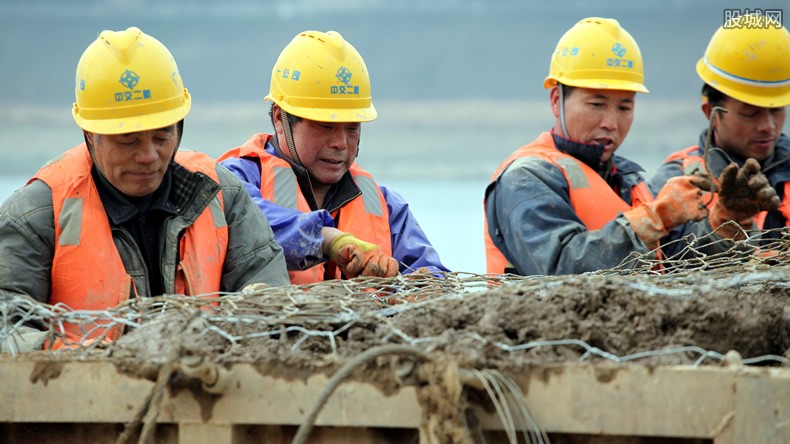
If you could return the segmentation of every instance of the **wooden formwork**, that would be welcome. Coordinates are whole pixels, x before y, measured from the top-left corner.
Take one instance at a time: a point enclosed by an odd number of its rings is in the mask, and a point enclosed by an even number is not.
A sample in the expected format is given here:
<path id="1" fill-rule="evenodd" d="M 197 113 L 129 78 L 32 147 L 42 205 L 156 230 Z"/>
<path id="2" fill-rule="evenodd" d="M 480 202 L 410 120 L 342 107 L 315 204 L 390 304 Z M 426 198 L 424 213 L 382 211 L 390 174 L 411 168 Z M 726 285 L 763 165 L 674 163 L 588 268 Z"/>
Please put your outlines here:
<path id="1" fill-rule="evenodd" d="M 550 437 L 575 436 L 575 442 L 638 442 L 639 437 L 700 439 L 716 443 L 790 443 L 790 368 L 658 366 L 576 363 L 537 366 L 513 377 L 523 391 L 528 405 Z M 3 356 L 0 360 L 0 442 L 113 442 L 153 390 L 154 382 L 120 373 L 112 363 L 98 361 L 40 362 Z M 289 442 L 330 378 L 318 373 L 303 379 L 263 374 L 250 364 L 235 364 L 227 369 L 221 394 L 212 394 L 196 390 L 165 391 L 157 418 L 156 442 L 205 443 Z M 309 442 L 416 442 L 422 413 L 414 387 L 405 386 L 393 393 L 383 393 L 376 386 L 360 381 L 346 381 L 338 387 L 318 416 Z M 476 413 L 484 430 L 503 430 L 497 415 L 478 409 Z"/>

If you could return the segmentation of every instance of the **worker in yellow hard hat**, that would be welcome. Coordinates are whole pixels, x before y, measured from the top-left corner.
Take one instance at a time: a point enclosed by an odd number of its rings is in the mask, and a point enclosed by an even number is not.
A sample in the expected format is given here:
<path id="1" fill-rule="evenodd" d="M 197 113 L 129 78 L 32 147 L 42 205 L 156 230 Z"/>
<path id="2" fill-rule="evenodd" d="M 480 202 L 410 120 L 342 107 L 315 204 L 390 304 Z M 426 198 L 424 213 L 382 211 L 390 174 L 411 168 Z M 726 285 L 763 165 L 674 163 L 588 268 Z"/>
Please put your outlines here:
<path id="1" fill-rule="evenodd" d="M 786 28 L 762 15 L 740 18 L 750 26 L 739 26 L 737 22 L 723 24 L 713 35 L 703 55 L 696 64 L 696 72 L 703 82 L 701 108 L 710 126 L 702 131 L 697 144 L 670 155 L 650 181 L 651 190 L 661 190 L 671 178 L 705 170 L 718 179 L 718 194 L 709 204 L 710 217 L 703 222 L 679 227 L 673 235 L 678 237 L 694 234 L 700 237 L 715 229 L 715 238 L 743 239 L 751 228 L 773 229 L 790 225 L 790 210 L 787 202 L 790 197 L 790 139 L 782 133 L 786 114 L 786 106 L 790 104 L 790 34 Z M 764 239 L 779 238 L 778 229 L 763 234 Z"/>
<path id="2" fill-rule="evenodd" d="M 84 52 L 77 67 L 73 117 L 83 132 L 85 142 L 71 149 L 41 168 L 29 182 L 0 207 L 0 293 L 29 296 L 44 303 L 65 305 L 75 310 L 107 310 L 131 298 L 173 294 L 195 296 L 237 291 L 249 284 L 288 285 L 284 256 L 266 220 L 243 189 L 241 181 L 207 155 L 178 150 L 184 122 L 192 103 L 173 56 L 161 42 L 134 27 L 121 31 L 104 31 Z M 116 339 L 122 326 L 99 328 L 95 325 L 65 324 L 58 326 L 60 336 L 54 347 L 72 342 Z"/>
<path id="3" fill-rule="evenodd" d="M 369 72 L 359 52 L 337 32 L 306 31 L 296 35 L 282 51 L 273 68 L 267 100 L 272 102 L 270 115 L 275 134 L 256 133 L 244 144 L 228 151 L 220 157 L 222 163 L 241 178 L 254 200 L 272 223 L 277 241 L 283 245 L 292 283 L 299 284 L 318 282 L 329 279 L 368 276 L 390 277 L 400 273 L 422 272 L 441 273 L 447 270 L 401 196 L 380 184 L 356 163 L 363 122 L 373 121 L 378 116 L 372 101 Z"/>
<path id="4" fill-rule="evenodd" d="M 616 267 L 633 252 L 646 253 L 657 248 L 660 240 L 670 229 L 689 220 L 702 219 L 706 213 L 698 208 L 703 188 L 709 187 L 709 180 L 685 178 L 676 179 L 654 199 L 641 174 L 642 167 L 615 154 L 627 135 L 632 124 L 637 93 L 646 93 L 641 52 L 633 37 L 614 19 L 592 17 L 581 20 L 562 36 L 553 52 L 548 76 L 545 81 L 555 121 L 553 128 L 511 154 L 495 171 L 485 192 L 485 238 L 488 273 L 509 272 L 524 275 L 572 274 Z"/>

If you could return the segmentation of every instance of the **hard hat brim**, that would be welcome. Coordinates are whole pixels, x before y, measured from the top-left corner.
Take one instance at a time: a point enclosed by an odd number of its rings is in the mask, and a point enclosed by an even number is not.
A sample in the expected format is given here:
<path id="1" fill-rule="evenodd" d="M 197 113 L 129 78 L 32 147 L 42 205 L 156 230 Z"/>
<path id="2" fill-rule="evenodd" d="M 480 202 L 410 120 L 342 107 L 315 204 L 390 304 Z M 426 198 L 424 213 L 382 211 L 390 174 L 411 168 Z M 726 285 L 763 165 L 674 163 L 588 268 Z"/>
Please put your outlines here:
<path id="1" fill-rule="evenodd" d="M 368 107 L 354 108 L 333 108 L 301 107 L 292 105 L 283 100 L 275 100 L 271 95 L 267 95 L 264 100 L 273 102 L 288 113 L 295 116 L 313 121 L 342 123 L 347 122 L 368 122 L 377 119 L 377 112 L 372 102 Z M 315 102 L 315 99 L 310 100 Z"/>
<path id="2" fill-rule="evenodd" d="M 544 82 L 544 88 L 549 89 L 561 83 L 567 86 L 579 88 L 611 90 L 631 91 L 643 93 L 649 93 L 649 90 L 645 86 L 638 82 L 634 82 L 609 79 L 605 81 L 592 79 L 588 80 L 575 80 L 565 79 L 561 81 L 552 77 L 547 77 Z"/>
<path id="3" fill-rule="evenodd" d="M 183 103 L 180 107 L 155 113 L 127 116 L 123 116 L 116 118 L 105 118 L 97 120 L 91 119 L 86 119 L 81 116 L 75 102 L 72 112 L 74 119 L 79 127 L 86 131 L 98 134 L 106 134 L 110 135 L 121 134 L 158 129 L 170 126 L 184 119 L 191 109 L 191 97 L 185 89 L 185 95 Z"/>

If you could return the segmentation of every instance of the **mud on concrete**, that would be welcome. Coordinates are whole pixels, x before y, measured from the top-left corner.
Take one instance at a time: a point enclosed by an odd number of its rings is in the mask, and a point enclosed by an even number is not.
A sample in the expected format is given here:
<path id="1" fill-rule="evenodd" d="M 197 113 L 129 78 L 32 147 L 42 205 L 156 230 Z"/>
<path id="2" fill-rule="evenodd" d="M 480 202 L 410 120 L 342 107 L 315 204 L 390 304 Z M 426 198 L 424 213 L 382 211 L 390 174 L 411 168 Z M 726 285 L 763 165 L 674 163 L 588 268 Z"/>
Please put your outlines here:
<path id="1" fill-rule="evenodd" d="M 525 280 L 467 293 L 441 292 L 441 282 L 430 288 L 430 297 L 411 292 L 400 300 L 397 292 L 385 296 L 371 291 L 340 294 L 319 286 L 303 290 L 295 304 L 293 294 L 272 292 L 247 298 L 265 298 L 268 311 L 282 309 L 283 314 L 254 320 L 213 318 L 171 311 L 125 335 L 105 351 L 106 358 L 139 365 L 138 371 L 149 373 L 160 364 L 177 343 L 182 352 L 205 354 L 222 363 L 247 362 L 297 379 L 316 371 L 331 372 L 349 359 L 377 345 L 397 343 L 411 345 L 432 355 L 448 356 L 464 368 L 510 370 L 523 369 L 531 365 L 572 361 L 626 360 L 647 365 L 680 364 L 718 365 L 720 356 L 734 349 L 744 358 L 772 355 L 790 357 L 790 286 L 780 279 L 743 279 L 745 271 L 734 270 L 675 277 L 597 275 Z M 255 304 L 242 308 L 248 316 Z M 383 301 L 400 302 L 394 306 Z M 310 299 L 310 306 L 301 302 Z"/>

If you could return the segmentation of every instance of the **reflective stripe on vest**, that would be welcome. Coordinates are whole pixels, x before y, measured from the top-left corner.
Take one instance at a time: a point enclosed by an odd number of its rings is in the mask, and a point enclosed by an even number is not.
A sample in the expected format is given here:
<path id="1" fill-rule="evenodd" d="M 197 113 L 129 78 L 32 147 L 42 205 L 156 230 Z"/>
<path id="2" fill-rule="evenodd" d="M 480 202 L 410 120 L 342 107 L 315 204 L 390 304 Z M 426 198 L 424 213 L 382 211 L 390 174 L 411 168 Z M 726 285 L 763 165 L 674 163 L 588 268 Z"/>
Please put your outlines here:
<path id="1" fill-rule="evenodd" d="M 621 213 L 628 210 L 639 204 L 653 201 L 653 195 L 643 181 L 631 188 L 631 205 L 625 202 L 593 169 L 569 155 L 557 150 L 550 132 L 543 132 L 534 142 L 515 151 L 499 166 L 490 179 L 490 184 L 494 183 L 506 169 L 516 160 L 527 157 L 536 157 L 552 163 L 561 170 L 569 186 L 570 202 L 576 214 L 589 230 L 597 230 L 613 220 Z M 488 232 L 487 218 L 485 218 L 484 235 L 486 251 L 487 273 L 502 274 L 508 268 L 512 268 L 502 253 L 495 245 Z"/>
<path id="2" fill-rule="evenodd" d="M 337 224 L 338 230 L 351 233 L 357 238 L 376 244 L 388 255 L 392 254 L 391 236 L 387 206 L 383 194 L 372 176 L 354 163 L 349 171 L 362 194 L 351 200 L 331 214 Z M 220 156 L 220 161 L 230 158 L 245 158 L 257 161 L 261 169 L 261 194 L 263 198 L 283 207 L 296 209 L 304 213 L 311 212 L 310 208 L 300 189 L 296 176 L 288 162 L 266 152 L 265 147 L 272 136 L 267 134 L 255 134 L 244 144 L 229 151 Z M 320 282 L 324 280 L 327 268 L 324 262 L 306 270 L 289 270 L 289 276 L 292 284 L 303 284 Z M 341 278 L 340 271 L 335 271 L 334 278 Z"/>
<path id="3" fill-rule="evenodd" d="M 51 272 L 50 304 L 61 304 L 75 310 L 107 310 L 136 295 L 132 278 L 126 271 L 114 241 L 111 227 L 91 174 L 92 163 L 86 145 L 81 144 L 65 153 L 58 159 L 42 167 L 31 180 L 40 179 L 50 187 L 52 194 L 56 242 Z M 180 259 L 174 279 L 176 293 L 194 295 L 219 292 L 223 266 L 227 245 L 227 226 L 224 216 L 224 204 L 220 193 L 191 226 L 186 229 L 181 240 Z M 175 160 L 187 169 L 202 172 L 218 182 L 215 168 L 216 162 L 205 155 L 194 153 L 179 153 Z M 122 327 L 102 328 L 87 331 L 87 327 L 65 324 L 63 332 L 72 342 L 102 336 L 114 340 L 121 332 Z M 99 320 L 95 325 L 103 325 Z"/>

